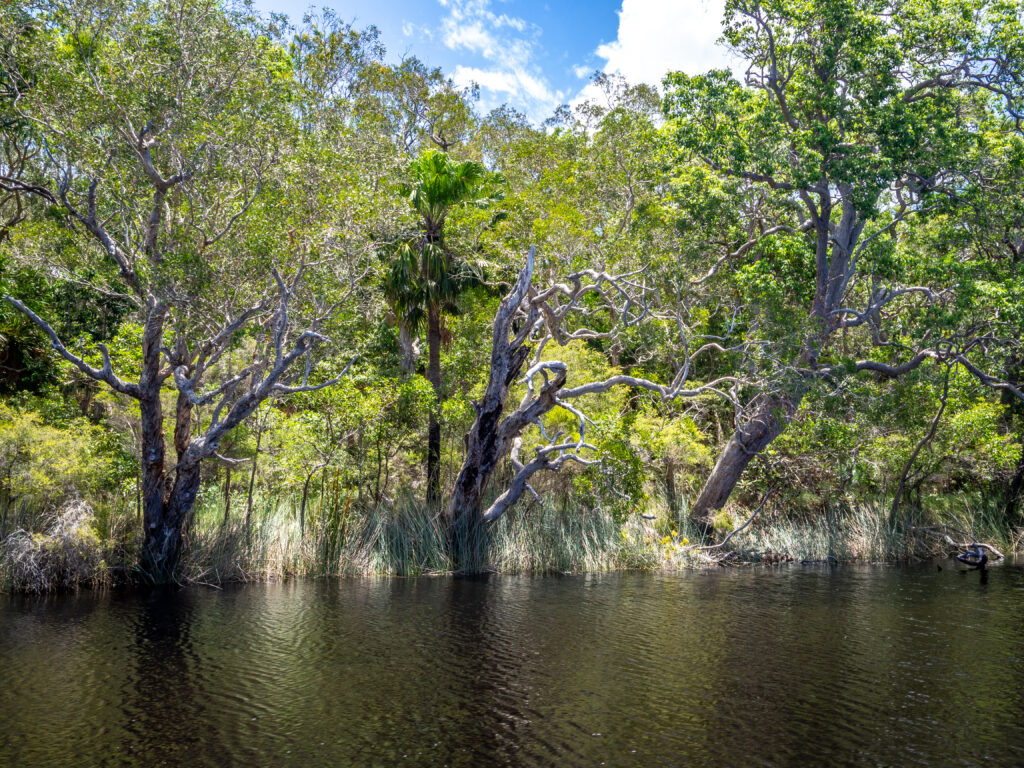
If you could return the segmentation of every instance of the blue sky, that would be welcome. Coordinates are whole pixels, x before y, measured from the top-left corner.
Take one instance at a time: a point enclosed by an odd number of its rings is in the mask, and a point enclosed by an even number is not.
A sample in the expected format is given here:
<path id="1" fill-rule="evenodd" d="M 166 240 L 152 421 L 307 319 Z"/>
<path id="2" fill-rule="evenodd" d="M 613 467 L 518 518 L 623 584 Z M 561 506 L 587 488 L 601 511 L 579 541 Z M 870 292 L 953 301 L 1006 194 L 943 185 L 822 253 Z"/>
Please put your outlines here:
<path id="1" fill-rule="evenodd" d="M 695 73 L 714 67 L 736 67 L 728 52 L 714 43 L 720 33 L 723 0 L 593 0 L 584 3 L 553 0 L 339 0 L 323 3 L 360 28 L 372 24 L 380 28 L 390 61 L 413 54 L 431 66 L 439 66 L 460 85 L 479 84 L 483 112 L 507 102 L 537 121 L 545 119 L 559 103 L 573 103 L 591 94 L 586 88 L 593 71 L 619 72 L 631 81 L 657 83 L 666 71 L 674 69 Z M 298 22 L 309 4 L 303 0 L 255 0 L 259 10 L 284 12 Z"/>

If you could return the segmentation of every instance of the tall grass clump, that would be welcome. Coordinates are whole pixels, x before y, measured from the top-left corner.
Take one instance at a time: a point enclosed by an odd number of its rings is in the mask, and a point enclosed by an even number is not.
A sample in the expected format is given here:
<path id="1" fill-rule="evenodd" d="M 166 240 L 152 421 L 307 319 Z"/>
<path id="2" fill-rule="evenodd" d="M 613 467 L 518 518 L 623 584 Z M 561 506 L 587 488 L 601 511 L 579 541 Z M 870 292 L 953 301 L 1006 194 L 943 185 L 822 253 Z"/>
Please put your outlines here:
<path id="1" fill-rule="evenodd" d="M 486 551 L 489 565 L 492 570 L 509 573 L 598 571 L 618 569 L 640 569 L 656 567 L 658 562 L 657 552 L 646 544 L 647 534 L 640 518 L 632 516 L 623 525 L 607 512 L 573 507 L 558 509 L 543 507 L 508 515 L 499 520 L 488 532 L 490 540 Z"/>
<path id="2" fill-rule="evenodd" d="M 830 557 L 842 561 L 880 562 L 949 555 L 952 549 L 944 538 L 929 533 L 936 528 L 952 533 L 954 539 L 985 541 L 1007 551 L 1017 549 L 1015 531 L 1008 525 L 998 501 L 952 495 L 925 497 L 922 507 L 902 509 L 894 518 L 889 503 L 865 503 L 830 507 L 817 517 L 793 519 L 778 510 L 773 516 L 756 521 L 736 543 L 736 550 L 742 559 L 757 561 L 763 553 L 784 553 L 796 560 L 823 560 Z"/>
<path id="3" fill-rule="evenodd" d="M 756 561 L 762 553 L 782 553 L 796 560 L 821 560 L 832 558 L 841 561 L 861 561 L 870 562 L 905 559 L 912 554 L 911 542 L 900 527 L 891 525 L 888 519 L 888 509 L 881 505 L 866 504 L 849 507 L 829 508 L 817 518 L 809 520 L 793 520 L 777 515 L 770 519 L 755 522 L 736 543 L 736 548 L 742 558 Z"/>
<path id="4" fill-rule="evenodd" d="M 96 586 L 108 583 L 113 572 L 106 559 L 112 550 L 108 541 L 101 539 L 96 529 L 96 516 L 91 506 L 79 499 L 73 499 L 60 508 L 52 517 L 44 532 L 31 533 L 23 528 L 19 528 L 5 538 L 0 547 L 0 584 L 7 590 L 35 593 L 74 589 L 84 586 Z"/>
<path id="5" fill-rule="evenodd" d="M 187 544 L 179 564 L 178 579 L 183 582 L 217 584 L 228 581 L 270 580 L 311 573 L 307 544 L 300 535 L 298 519 L 287 500 L 256 496 L 251 516 L 244 511 L 226 520 L 222 503 L 217 497 L 204 497 L 196 506 L 187 534 Z"/>
<path id="6" fill-rule="evenodd" d="M 510 514 L 488 528 L 481 527 L 452 541 L 442 518 L 409 497 L 395 503 L 363 509 L 353 504 L 322 514 L 310 515 L 302 531 L 294 503 L 269 499 L 256 503 L 248 530 L 240 518 L 224 523 L 222 509 L 215 500 L 198 507 L 178 576 L 181 581 L 215 583 L 236 580 L 261 580 L 302 575 L 323 576 L 376 574 L 398 576 L 469 572 L 525 573 L 586 571 L 657 567 L 657 552 L 648 546 L 642 519 L 632 518 L 623 525 L 606 512 L 583 509 L 539 507 Z"/>

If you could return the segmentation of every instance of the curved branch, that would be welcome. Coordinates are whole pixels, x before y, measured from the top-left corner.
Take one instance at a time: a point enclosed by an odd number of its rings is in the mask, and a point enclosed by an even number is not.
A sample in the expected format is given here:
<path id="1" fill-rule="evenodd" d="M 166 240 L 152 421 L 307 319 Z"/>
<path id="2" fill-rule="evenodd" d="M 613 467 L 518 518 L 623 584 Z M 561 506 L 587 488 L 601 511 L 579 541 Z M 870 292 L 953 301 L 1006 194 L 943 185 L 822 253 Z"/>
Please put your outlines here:
<path id="1" fill-rule="evenodd" d="M 102 367 L 97 369 L 91 366 L 81 358 L 73 354 L 66 348 L 50 325 L 20 301 L 6 294 L 4 299 L 18 310 L 24 314 L 46 334 L 51 339 L 51 347 L 66 360 L 74 365 L 85 374 L 96 380 L 105 382 L 115 390 L 131 397 L 140 398 L 140 390 L 138 385 L 126 382 L 121 379 L 113 372 L 108 350 L 104 344 L 98 345 L 103 361 Z"/>

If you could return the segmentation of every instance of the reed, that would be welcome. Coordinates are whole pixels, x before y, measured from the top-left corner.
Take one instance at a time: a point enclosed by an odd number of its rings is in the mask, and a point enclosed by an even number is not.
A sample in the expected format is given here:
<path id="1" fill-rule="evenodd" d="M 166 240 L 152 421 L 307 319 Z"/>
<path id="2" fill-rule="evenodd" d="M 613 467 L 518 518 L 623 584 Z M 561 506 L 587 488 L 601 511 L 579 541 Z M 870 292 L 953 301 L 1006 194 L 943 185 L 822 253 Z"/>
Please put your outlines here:
<path id="1" fill-rule="evenodd" d="M 204 495 L 197 507 L 177 577 L 183 583 L 219 584 L 232 581 L 268 580 L 302 576 L 386 575 L 393 576 L 493 572 L 514 574 L 695 567 L 722 556 L 726 550 L 715 550 L 715 558 L 702 557 L 700 534 L 689 527 L 684 513 L 672 520 L 666 512 L 654 522 L 634 515 L 623 524 L 601 510 L 537 505 L 515 510 L 490 527 L 457 534 L 452 542 L 438 515 L 407 496 L 394 504 L 366 508 L 340 497 L 330 508 L 310 510 L 301 522 L 296 499 L 257 495 L 247 526 L 244 514 L 225 521 L 219 494 Z M 893 523 L 887 504 L 838 505 L 815 516 L 794 517 L 785 510 L 767 510 L 729 543 L 730 562 L 771 562 L 778 559 L 880 562 L 948 554 L 940 538 L 912 533 L 915 526 L 942 525 L 967 532 L 1010 553 L 1024 546 L 1024 530 L 1008 528 L 998 503 L 964 495 L 925 499 L 924 509 L 908 509 Z M 131 581 L 140 539 L 135 511 L 117 513 L 73 500 L 55 513 L 24 507 L 6 510 L 7 535 L 0 540 L 0 589 L 39 592 Z M 747 517 L 739 510 L 734 519 Z"/>
<path id="2" fill-rule="evenodd" d="M 940 538 L 919 534 L 916 529 L 931 526 L 943 526 L 968 533 L 969 537 L 990 543 L 1007 552 L 1018 551 L 1022 542 L 1021 534 L 1005 522 L 999 503 L 990 500 L 961 494 L 925 497 L 921 507 L 904 510 L 895 521 L 891 519 L 890 506 L 886 502 L 834 505 L 813 519 L 791 519 L 782 514 L 756 521 L 735 545 L 741 559 L 756 562 L 766 553 L 783 553 L 796 560 L 823 560 L 830 557 L 843 562 L 889 562 L 949 555 L 949 547 Z"/>
<path id="3" fill-rule="evenodd" d="M 462 572 L 526 573 L 592 571 L 626 568 L 649 568 L 657 566 L 656 552 L 644 543 L 643 526 L 636 518 L 622 526 L 608 513 L 574 508 L 559 509 L 541 508 L 507 516 L 493 526 L 473 532 L 473 540 L 459 539 L 451 548 L 440 517 L 409 498 L 391 507 L 381 506 L 365 510 L 351 508 L 344 514 L 317 516 L 301 532 L 293 503 L 262 504 L 247 532 L 241 520 L 224 525 L 221 511 L 214 502 L 198 509 L 180 571 L 180 579 L 195 582 L 281 578 L 300 575 L 326 576 L 375 574 L 401 576 Z M 449 550 L 465 553 L 460 562 L 453 562 Z"/>

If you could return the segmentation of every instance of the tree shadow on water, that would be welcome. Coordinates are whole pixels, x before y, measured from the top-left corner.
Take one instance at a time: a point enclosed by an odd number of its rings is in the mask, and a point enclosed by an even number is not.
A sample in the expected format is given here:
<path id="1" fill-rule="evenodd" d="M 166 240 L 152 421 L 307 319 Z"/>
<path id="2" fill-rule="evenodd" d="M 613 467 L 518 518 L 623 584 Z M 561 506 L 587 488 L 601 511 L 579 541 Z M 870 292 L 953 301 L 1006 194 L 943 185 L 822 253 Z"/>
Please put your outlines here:
<path id="1" fill-rule="evenodd" d="M 128 738 L 124 747 L 139 765 L 199 765 L 219 761 L 223 765 L 230 764 L 230 755 L 215 755 L 201 737 L 207 726 L 209 704 L 201 658 L 193 649 L 192 635 L 197 597 L 190 590 L 171 587 L 153 587 L 140 595 L 134 630 L 133 656 L 125 660 L 130 679 L 125 688 L 125 698 L 122 706 Z"/>

